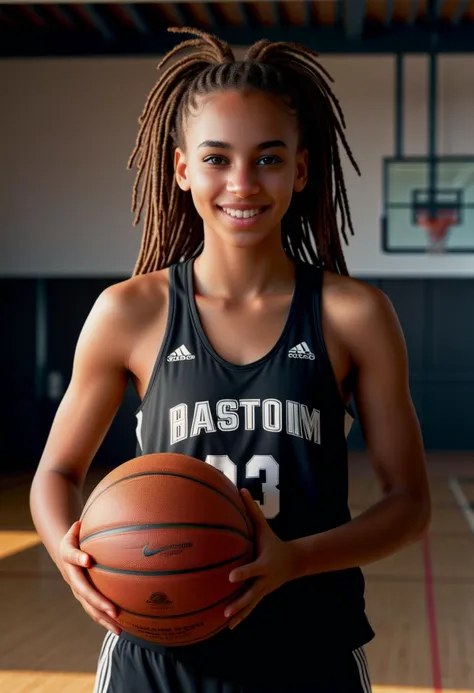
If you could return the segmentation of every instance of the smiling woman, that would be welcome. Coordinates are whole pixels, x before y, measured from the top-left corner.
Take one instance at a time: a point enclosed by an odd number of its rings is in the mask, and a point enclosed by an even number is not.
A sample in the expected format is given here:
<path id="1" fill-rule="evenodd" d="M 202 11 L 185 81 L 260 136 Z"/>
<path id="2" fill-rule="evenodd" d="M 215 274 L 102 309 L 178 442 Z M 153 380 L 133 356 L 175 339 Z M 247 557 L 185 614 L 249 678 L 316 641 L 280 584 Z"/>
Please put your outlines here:
<path id="1" fill-rule="evenodd" d="M 198 37 L 178 45 L 160 64 L 160 74 L 141 115 L 139 133 L 129 164 L 138 165 L 132 203 L 138 223 L 145 208 L 142 245 L 132 277 L 103 291 L 90 313 L 78 342 L 71 382 L 58 410 L 31 491 L 31 509 L 38 533 L 86 612 L 108 630 L 99 660 L 95 693 L 199 693 L 360 693 L 371 691 L 364 646 L 375 636 L 365 610 L 363 566 L 387 556 L 420 537 L 430 518 L 430 500 L 421 434 L 409 390 L 406 347 L 395 311 L 384 293 L 349 276 L 341 246 L 351 222 L 339 151 L 339 139 L 355 166 L 343 135 L 344 119 L 315 53 L 299 45 L 261 41 L 251 47 L 243 61 L 235 61 L 231 48 L 216 37 L 182 28 Z M 221 607 L 229 627 L 199 643 L 173 648 L 146 641 L 119 628 L 120 603 L 112 604 L 83 575 L 91 559 L 79 546 L 82 485 L 91 461 L 120 404 L 130 379 L 142 401 L 136 413 L 137 457 L 157 453 L 182 453 L 219 469 L 239 489 L 255 528 L 255 557 L 228 573 L 236 597 Z M 354 418 L 353 399 L 383 498 L 353 519 L 349 510 L 347 436 Z M 186 501 L 175 492 L 169 498 L 178 510 Z"/>

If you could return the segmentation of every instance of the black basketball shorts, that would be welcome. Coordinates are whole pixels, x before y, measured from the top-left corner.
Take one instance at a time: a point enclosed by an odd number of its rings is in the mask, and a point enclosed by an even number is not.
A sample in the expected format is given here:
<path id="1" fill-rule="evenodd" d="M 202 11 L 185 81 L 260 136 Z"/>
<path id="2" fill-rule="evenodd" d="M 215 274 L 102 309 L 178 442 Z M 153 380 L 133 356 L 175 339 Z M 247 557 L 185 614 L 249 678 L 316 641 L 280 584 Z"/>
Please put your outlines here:
<path id="1" fill-rule="evenodd" d="M 371 693 L 371 688 L 366 655 L 363 647 L 351 652 L 335 653 L 329 669 L 321 676 L 316 655 L 314 663 L 314 671 L 305 682 L 292 681 L 290 667 L 296 671 L 300 668 L 297 662 L 276 661 L 270 657 L 268 663 L 271 680 L 267 683 L 257 683 L 251 680 L 236 682 L 225 677 L 201 673 L 194 667 L 177 659 L 173 655 L 138 645 L 126 638 L 107 632 L 99 656 L 95 685 L 93 693 Z"/>

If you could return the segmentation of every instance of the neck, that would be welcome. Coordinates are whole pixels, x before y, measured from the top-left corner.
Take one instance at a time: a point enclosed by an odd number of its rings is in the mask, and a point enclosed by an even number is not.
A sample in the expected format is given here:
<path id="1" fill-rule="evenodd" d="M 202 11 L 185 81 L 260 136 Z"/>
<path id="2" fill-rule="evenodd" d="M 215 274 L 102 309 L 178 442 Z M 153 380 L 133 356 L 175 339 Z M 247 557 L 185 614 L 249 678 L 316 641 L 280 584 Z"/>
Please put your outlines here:
<path id="1" fill-rule="evenodd" d="M 280 292 L 287 289 L 291 291 L 294 285 L 295 265 L 284 251 L 280 243 L 264 244 L 248 248 L 237 248 L 222 244 L 217 244 L 207 238 L 202 252 L 194 264 L 195 284 L 198 294 L 244 301 L 267 293 Z"/>

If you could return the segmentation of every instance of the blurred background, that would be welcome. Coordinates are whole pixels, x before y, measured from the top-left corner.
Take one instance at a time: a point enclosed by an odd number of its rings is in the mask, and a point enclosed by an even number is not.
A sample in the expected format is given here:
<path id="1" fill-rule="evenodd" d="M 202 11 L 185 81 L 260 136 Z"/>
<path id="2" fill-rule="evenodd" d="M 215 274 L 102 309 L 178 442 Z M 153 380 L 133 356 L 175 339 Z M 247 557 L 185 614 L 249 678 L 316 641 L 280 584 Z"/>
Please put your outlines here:
<path id="1" fill-rule="evenodd" d="M 130 276 L 139 251 L 141 227 L 132 227 L 131 196 L 135 173 L 125 169 L 138 132 L 138 118 L 154 81 L 160 56 L 185 37 L 166 33 L 167 26 L 194 26 L 218 34 L 240 53 L 260 38 L 299 42 L 319 52 L 345 116 L 348 142 L 363 174 L 359 178 L 344 157 L 343 161 L 355 235 L 344 250 L 350 274 L 382 289 L 391 298 L 402 324 L 409 353 L 411 391 L 424 436 L 435 508 L 430 531 L 422 542 L 366 569 L 368 611 L 378 637 L 368 648 L 374 690 L 380 693 L 450 691 L 474 692 L 474 259 L 474 0 L 235 0 L 179 2 L 26 3 L 13 1 L 0 4 L 0 353 L 2 358 L 0 416 L 0 607 L 4 624 L 0 638 L 0 689 L 11 692 L 91 692 L 97 656 L 104 631 L 85 615 L 39 542 L 28 511 L 28 490 L 54 416 L 69 381 L 77 337 L 95 299 L 105 287 Z M 131 386 L 88 475 L 88 492 L 107 470 L 135 456 L 135 411 L 139 400 Z M 380 495 L 357 423 L 348 439 L 351 458 L 351 506 L 357 514 Z"/>

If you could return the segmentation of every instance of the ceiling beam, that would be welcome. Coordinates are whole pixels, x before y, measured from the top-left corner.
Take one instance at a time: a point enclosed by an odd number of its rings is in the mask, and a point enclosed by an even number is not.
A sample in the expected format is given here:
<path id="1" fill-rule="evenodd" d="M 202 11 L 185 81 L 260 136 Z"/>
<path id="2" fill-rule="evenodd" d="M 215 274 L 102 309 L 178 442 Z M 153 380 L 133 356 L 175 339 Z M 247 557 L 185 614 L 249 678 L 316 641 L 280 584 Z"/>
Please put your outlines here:
<path id="1" fill-rule="evenodd" d="M 0 8 L 0 23 L 3 23 L 10 27 L 14 27 L 15 23 L 11 18 L 5 11 Z"/>
<path id="2" fill-rule="evenodd" d="M 420 2 L 420 0 L 412 0 L 408 22 L 409 25 L 414 25 L 418 11 Z"/>
<path id="3" fill-rule="evenodd" d="M 282 10 L 281 4 L 280 4 L 279 0 L 272 0 L 271 4 L 273 17 L 274 25 L 278 27 L 281 27 L 283 23 Z"/>
<path id="4" fill-rule="evenodd" d="M 320 25 L 309 27 L 266 27 L 264 33 L 260 27 L 219 27 L 219 38 L 235 46 L 247 46 L 261 39 L 263 35 L 271 41 L 290 41 L 308 46 L 321 54 L 356 54 L 360 55 L 427 54 L 433 50 L 431 34 L 425 27 L 415 25 L 409 32 L 403 26 L 393 25 L 378 34 L 365 35 L 363 40 L 349 39 L 344 28 L 331 27 Z M 77 30 L 61 34 L 37 27 L 37 31 L 23 34 L 15 30 L 4 31 L 0 43 L 0 57 L 91 56 L 108 56 L 141 55 L 160 56 L 175 46 L 182 38 L 161 29 L 152 30 L 148 36 L 137 32 L 109 40 L 103 33 Z M 462 23 L 456 26 L 439 26 L 436 52 L 453 54 L 472 53 L 474 44 L 474 26 Z"/>
<path id="5" fill-rule="evenodd" d="M 85 16 L 91 24 L 98 30 L 100 34 L 106 42 L 114 43 L 116 39 L 116 36 L 109 23 L 104 17 L 102 8 L 100 8 L 92 4 L 81 4 L 76 7 L 77 12 Z"/>
<path id="6" fill-rule="evenodd" d="M 345 13 L 344 15 L 346 32 L 348 39 L 360 39 L 363 32 L 366 7 L 366 0 L 346 0 L 345 5 Z"/>
<path id="7" fill-rule="evenodd" d="M 220 21 L 214 5 L 209 2 L 203 2 L 201 6 L 205 13 L 209 24 L 210 24 L 213 29 L 217 29 L 220 25 Z"/>
<path id="8" fill-rule="evenodd" d="M 25 15 L 35 24 L 44 28 L 48 28 L 48 22 L 45 17 L 40 7 L 37 11 L 34 6 L 30 4 L 25 4 L 20 6 L 20 9 L 24 15 Z"/>
<path id="9" fill-rule="evenodd" d="M 195 20 L 191 13 L 186 6 L 178 2 L 171 3 L 173 11 L 177 18 L 179 24 L 183 26 L 189 27 L 193 27 L 195 24 Z"/>
<path id="10" fill-rule="evenodd" d="M 394 12 L 395 0 L 386 0 L 385 26 L 389 26 L 392 24 Z"/>
<path id="11" fill-rule="evenodd" d="M 237 3 L 242 19 L 245 29 L 250 27 L 255 26 L 255 18 L 252 12 L 251 4 L 239 0 Z"/>
<path id="12" fill-rule="evenodd" d="M 455 14 L 454 14 L 452 22 L 454 25 L 459 24 L 464 13 L 467 8 L 469 1 L 470 0 L 459 0 L 459 4 Z"/>
<path id="13" fill-rule="evenodd" d="M 128 17 L 134 26 L 140 33 L 145 34 L 150 34 L 150 28 L 142 10 L 141 6 L 138 4 L 121 3 L 120 6 L 121 11 Z"/>
<path id="14" fill-rule="evenodd" d="M 75 17 L 71 8 L 64 6 L 50 4 L 47 9 L 60 23 L 71 28 L 77 27 L 77 17 Z"/>

